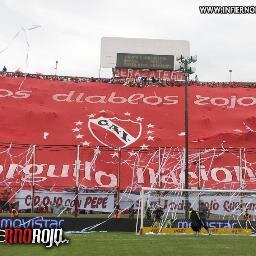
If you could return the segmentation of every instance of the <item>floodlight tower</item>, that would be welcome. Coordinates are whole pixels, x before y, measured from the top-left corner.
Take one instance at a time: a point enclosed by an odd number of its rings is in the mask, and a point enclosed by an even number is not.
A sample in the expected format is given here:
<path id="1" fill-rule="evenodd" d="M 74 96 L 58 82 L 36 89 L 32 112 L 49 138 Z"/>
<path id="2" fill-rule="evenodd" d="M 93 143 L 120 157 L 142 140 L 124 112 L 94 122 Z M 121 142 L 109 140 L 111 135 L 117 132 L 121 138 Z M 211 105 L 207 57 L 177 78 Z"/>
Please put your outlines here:
<path id="1" fill-rule="evenodd" d="M 189 189 L 188 173 L 189 163 L 188 159 L 189 143 L 188 141 L 189 131 L 188 108 L 188 91 L 189 75 L 193 74 L 195 72 L 195 68 L 190 67 L 190 63 L 195 63 L 197 60 L 197 56 L 183 57 L 185 56 L 181 55 L 177 57 L 177 61 L 181 64 L 179 70 L 182 71 L 185 77 L 185 99 L 184 97 L 185 104 L 184 109 L 185 129 L 185 166 L 184 170 L 185 174 L 184 189 Z M 185 191 L 185 217 L 188 219 L 189 196 L 187 191 Z"/>
<path id="2" fill-rule="evenodd" d="M 228 77 L 230 78 L 229 80 L 230 84 L 232 81 L 231 77 L 232 79 L 232 70 L 230 68 L 229 72 L 230 76 Z"/>

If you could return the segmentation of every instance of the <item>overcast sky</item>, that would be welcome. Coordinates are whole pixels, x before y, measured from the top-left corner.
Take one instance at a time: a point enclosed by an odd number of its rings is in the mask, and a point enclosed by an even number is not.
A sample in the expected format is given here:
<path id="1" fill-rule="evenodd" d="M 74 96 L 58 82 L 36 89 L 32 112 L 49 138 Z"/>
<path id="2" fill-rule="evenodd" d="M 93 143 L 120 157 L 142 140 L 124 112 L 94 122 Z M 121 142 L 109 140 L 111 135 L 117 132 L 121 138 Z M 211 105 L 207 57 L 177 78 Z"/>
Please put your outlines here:
<path id="1" fill-rule="evenodd" d="M 232 80 L 241 81 L 256 81 L 256 35 L 255 31 L 256 15 L 200 15 L 198 5 L 256 5 L 256 1 L 234 0 L 153 0 L 36 0 L 0 0 L 0 68 L 5 65 L 10 72 L 19 68 L 24 72 L 54 74 L 55 61 L 59 60 L 58 74 L 86 76 L 98 76 L 100 60 L 100 41 L 102 36 L 108 36 L 181 40 L 188 40 L 190 43 L 191 55 L 198 54 L 198 61 L 195 65 L 199 79 L 206 81 L 229 81 L 229 69 L 233 69 Z M 32 30 L 21 30 L 31 28 L 35 25 L 42 26 Z"/>

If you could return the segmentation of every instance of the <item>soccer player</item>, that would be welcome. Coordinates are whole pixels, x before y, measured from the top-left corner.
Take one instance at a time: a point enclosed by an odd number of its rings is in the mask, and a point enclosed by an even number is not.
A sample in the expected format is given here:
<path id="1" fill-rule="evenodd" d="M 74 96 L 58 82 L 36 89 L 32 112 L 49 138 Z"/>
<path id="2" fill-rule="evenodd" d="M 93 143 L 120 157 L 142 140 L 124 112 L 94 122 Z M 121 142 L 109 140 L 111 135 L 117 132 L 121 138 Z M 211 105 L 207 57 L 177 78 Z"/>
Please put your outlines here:
<path id="1" fill-rule="evenodd" d="M 164 213 L 161 207 L 162 206 L 158 206 L 154 211 L 153 213 L 154 215 L 154 222 L 153 227 L 160 227 L 161 222 L 162 218 L 162 217 Z"/>
<path id="2" fill-rule="evenodd" d="M 195 232 L 196 236 L 198 236 L 202 226 L 202 223 L 196 211 L 192 208 L 190 208 L 189 214 L 189 218 L 191 221 L 191 227 L 194 232 Z"/>
<path id="3" fill-rule="evenodd" d="M 152 211 L 152 210 L 150 206 L 148 206 L 146 210 L 146 219 L 149 221 L 153 220 L 151 219 L 152 215 L 151 217 Z"/>
<path id="4" fill-rule="evenodd" d="M 208 208 L 204 202 L 200 202 L 199 209 L 199 217 L 201 221 L 202 225 L 208 233 L 210 236 L 211 234 L 208 227 L 207 222 L 207 218 L 209 218 L 210 212 Z"/>
<path id="5" fill-rule="evenodd" d="M 134 208 L 134 204 L 132 204 L 130 208 L 128 210 L 129 215 L 129 219 L 134 219 L 135 209 Z"/>
<path id="6" fill-rule="evenodd" d="M 17 210 L 14 208 L 13 208 L 10 213 L 11 217 L 14 218 L 18 218 L 19 214 Z"/>
<path id="7" fill-rule="evenodd" d="M 5 190 L 0 191 L 0 208 L 1 208 L 0 210 L 3 212 L 8 212 L 10 209 L 10 205 L 8 201 L 9 200 L 9 196 L 11 192 L 7 189 L 3 189 Z"/>
<path id="8" fill-rule="evenodd" d="M 251 219 L 251 214 L 249 214 L 247 208 L 243 217 L 245 221 L 246 229 L 248 228 L 248 223 L 250 223 Z"/>

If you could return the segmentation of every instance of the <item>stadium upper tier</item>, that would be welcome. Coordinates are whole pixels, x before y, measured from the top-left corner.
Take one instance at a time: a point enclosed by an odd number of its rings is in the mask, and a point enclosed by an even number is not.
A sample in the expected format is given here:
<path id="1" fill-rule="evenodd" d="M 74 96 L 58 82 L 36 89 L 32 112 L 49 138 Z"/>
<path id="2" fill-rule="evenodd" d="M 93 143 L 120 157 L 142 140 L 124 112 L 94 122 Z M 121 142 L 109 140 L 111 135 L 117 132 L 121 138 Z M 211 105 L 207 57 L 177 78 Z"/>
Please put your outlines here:
<path id="1" fill-rule="evenodd" d="M 125 78 L 127 79 L 117 77 L 113 78 L 101 78 L 89 77 L 67 76 L 47 75 L 39 73 L 34 74 L 19 72 L 0 72 L 0 77 L 19 77 L 39 79 L 55 81 L 73 82 L 77 83 L 88 82 L 99 82 L 117 84 L 121 84 L 126 85 L 132 87 L 142 87 L 151 85 L 152 86 L 184 86 L 184 81 L 170 81 L 162 79 L 153 78 L 149 78 L 145 80 L 130 78 Z M 256 82 L 210 82 L 196 81 L 190 80 L 189 85 L 203 86 L 212 87 L 243 87 L 256 88 Z"/>

